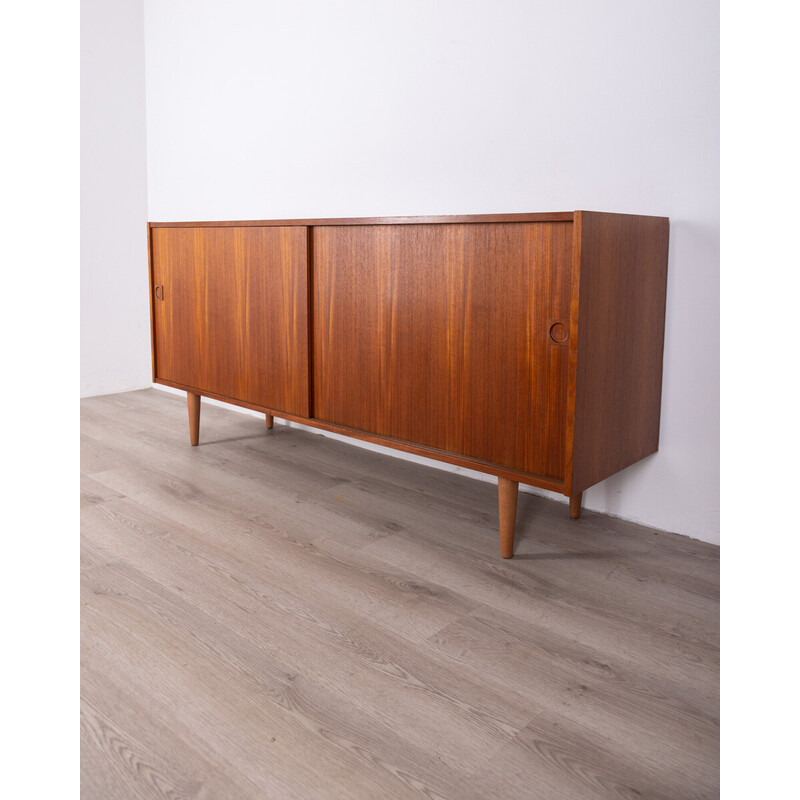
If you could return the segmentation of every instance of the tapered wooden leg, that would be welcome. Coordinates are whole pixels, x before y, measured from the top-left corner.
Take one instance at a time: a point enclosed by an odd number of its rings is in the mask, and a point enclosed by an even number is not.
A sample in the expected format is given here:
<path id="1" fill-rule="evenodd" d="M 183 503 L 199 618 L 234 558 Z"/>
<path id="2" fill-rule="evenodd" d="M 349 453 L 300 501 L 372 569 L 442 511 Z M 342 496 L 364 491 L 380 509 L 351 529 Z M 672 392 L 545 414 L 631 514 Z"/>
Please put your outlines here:
<path id="1" fill-rule="evenodd" d="M 518 494 L 518 482 L 499 477 L 498 482 L 499 514 L 499 521 L 501 554 L 503 558 L 511 558 L 513 554 Z"/>
<path id="2" fill-rule="evenodd" d="M 266 420 L 266 428 L 269 429 L 273 429 L 274 419 L 273 415 L 269 414 L 265 414 Z"/>
<path id="3" fill-rule="evenodd" d="M 201 398 L 199 394 L 191 393 L 187 393 L 190 439 L 191 446 L 197 446 L 199 442 L 199 426 Z"/>
<path id="4" fill-rule="evenodd" d="M 582 492 L 570 496 L 569 507 L 569 514 L 572 519 L 579 519 L 581 512 L 582 496 Z"/>

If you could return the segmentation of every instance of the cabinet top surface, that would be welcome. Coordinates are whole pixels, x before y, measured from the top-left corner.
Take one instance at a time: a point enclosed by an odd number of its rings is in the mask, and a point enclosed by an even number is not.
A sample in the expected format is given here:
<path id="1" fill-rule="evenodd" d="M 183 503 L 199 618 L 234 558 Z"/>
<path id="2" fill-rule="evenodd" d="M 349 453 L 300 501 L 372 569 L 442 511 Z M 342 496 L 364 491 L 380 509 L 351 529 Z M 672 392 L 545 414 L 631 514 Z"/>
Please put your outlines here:
<path id="1" fill-rule="evenodd" d="M 149 227 L 215 227 L 238 226 L 317 226 L 362 225 L 436 224 L 500 223 L 523 222 L 572 222 L 577 215 L 586 212 L 564 212 L 495 214 L 430 216 L 400 216 L 378 217 L 334 218 L 263 220 L 186 221 L 160 222 L 149 222 Z M 612 214 L 609 216 L 633 216 L 635 215 Z"/>

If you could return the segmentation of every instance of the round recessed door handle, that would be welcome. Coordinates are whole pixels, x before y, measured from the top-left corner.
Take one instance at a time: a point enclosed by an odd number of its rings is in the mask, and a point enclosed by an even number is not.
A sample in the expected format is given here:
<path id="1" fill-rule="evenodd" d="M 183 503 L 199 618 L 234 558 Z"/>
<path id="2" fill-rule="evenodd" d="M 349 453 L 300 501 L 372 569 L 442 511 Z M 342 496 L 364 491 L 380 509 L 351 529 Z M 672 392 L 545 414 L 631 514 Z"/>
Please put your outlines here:
<path id="1" fill-rule="evenodd" d="M 156 286 L 155 287 L 155 292 L 154 290 L 156 300 L 160 300 L 159 301 L 163 300 L 163 285 L 158 285 Z"/>
<path id="2" fill-rule="evenodd" d="M 569 326 L 567 322 L 561 321 L 554 321 L 549 328 L 549 336 L 552 342 L 558 344 L 566 344 L 569 337 Z"/>

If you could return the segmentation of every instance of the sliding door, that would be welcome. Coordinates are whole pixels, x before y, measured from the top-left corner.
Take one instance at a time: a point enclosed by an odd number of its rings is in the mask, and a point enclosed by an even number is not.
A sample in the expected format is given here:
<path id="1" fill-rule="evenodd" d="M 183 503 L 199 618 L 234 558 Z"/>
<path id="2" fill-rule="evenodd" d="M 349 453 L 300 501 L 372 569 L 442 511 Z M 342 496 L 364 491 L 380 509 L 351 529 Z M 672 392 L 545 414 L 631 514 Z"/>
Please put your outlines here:
<path id="1" fill-rule="evenodd" d="M 303 416 L 309 415 L 308 342 L 307 228 L 303 227 L 152 227 L 152 242 L 154 345 L 156 379 L 198 391 Z"/>
<path id="2" fill-rule="evenodd" d="M 314 416 L 326 421 L 559 480 L 564 479 L 569 358 L 568 343 L 572 262 L 572 222 L 539 223 L 324 226 L 313 228 L 313 342 Z"/>

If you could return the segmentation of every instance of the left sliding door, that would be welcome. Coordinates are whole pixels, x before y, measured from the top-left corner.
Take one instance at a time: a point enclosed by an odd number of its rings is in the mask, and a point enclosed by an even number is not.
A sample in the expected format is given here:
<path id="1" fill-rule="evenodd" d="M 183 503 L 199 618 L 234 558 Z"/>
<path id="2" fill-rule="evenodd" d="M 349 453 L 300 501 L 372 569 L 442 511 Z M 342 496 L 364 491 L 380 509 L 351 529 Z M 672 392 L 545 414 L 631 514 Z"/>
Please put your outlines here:
<path id="1" fill-rule="evenodd" d="M 158 381 L 203 393 L 302 416 L 309 414 L 308 325 L 308 254 L 306 227 L 157 227 L 151 227 L 151 240 L 154 377 Z"/>

